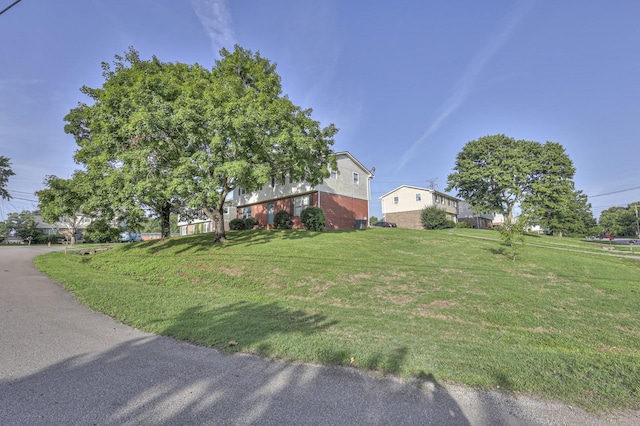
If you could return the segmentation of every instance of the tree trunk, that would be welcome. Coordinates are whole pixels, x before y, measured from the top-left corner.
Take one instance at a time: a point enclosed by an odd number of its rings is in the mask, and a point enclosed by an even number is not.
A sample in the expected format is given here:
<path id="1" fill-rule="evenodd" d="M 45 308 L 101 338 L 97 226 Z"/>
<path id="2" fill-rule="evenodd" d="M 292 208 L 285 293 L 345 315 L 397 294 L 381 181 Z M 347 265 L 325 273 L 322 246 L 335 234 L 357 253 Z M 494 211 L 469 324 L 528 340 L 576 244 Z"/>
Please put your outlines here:
<path id="1" fill-rule="evenodd" d="M 203 211 L 208 218 L 212 220 L 213 224 L 214 236 L 214 242 L 226 241 L 226 236 L 224 226 L 224 204 L 221 208 L 220 206 L 217 211 L 207 207 L 203 208 Z"/>
<path id="2" fill-rule="evenodd" d="M 163 239 L 171 237 L 170 226 L 170 218 L 171 206 L 168 202 L 162 207 L 160 220 L 161 230 L 161 238 Z"/>

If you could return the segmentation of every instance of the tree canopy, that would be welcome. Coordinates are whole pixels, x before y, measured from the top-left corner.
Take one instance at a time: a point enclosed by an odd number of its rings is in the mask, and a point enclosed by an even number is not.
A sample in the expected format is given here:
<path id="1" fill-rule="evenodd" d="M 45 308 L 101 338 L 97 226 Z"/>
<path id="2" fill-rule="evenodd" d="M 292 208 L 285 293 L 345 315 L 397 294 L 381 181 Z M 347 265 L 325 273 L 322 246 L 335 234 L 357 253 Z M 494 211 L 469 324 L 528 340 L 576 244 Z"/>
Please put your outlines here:
<path id="1" fill-rule="evenodd" d="M 525 214 L 533 218 L 552 217 L 570 200 L 579 198 L 580 193 L 575 192 L 573 180 L 575 169 L 570 159 L 561 145 L 554 142 L 541 143 L 532 141 L 518 140 L 501 135 L 487 136 L 468 142 L 457 156 L 453 173 L 448 176 L 447 191 L 457 189 L 457 196 L 467 200 L 474 209 L 503 213 L 507 224 L 512 222 L 514 210 L 518 205 Z"/>
<path id="2" fill-rule="evenodd" d="M 640 201 L 629 204 L 627 207 L 619 206 L 611 207 L 603 211 L 599 218 L 599 223 L 604 233 L 609 233 L 616 236 L 635 236 L 640 238 L 639 225 L 639 219 L 636 215 L 636 210 L 640 216 Z"/>
<path id="3" fill-rule="evenodd" d="M 74 244 L 78 227 L 84 215 L 89 192 L 87 186 L 86 176 L 83 172 L 77 171 L 71 179 L 63 179 L 53 175 L 47 176 L 44 182 L 46 188 L 35 193 L 39 199 L 39 204 L 38 208 L 43 219 L 48 222 L 53 224 L 59 222 L 63 224 L 70 234 L 72 244 Z"/>
<path id="4" fill-rule="evenodd" d="M 0 199 L 4 199 L 8 200 L 12 198 L 6 188 L 8 181 L 11 176 L 15 175 L 11 168 L 11 163 L 9 158 L 4 156 L 0 156 Z"/>
<path id="5" fill-rule="evenodd" d="M 80 104 L 67 115 L 65 130 L 74 136 L 79 147 L 74 160 L 84 165 L 94 185 L 101 187 L 93 195 L 106 210 L 111 206 L 110 215 L 140 217 L 136 211 L 150 211 L 161 219 L 163 236 L 169 236 L 169 216 L 175 212 L 187 217 L 190 210 L 202 211 L 218 225 L 217 233 L 224 235 L 223 212 L 225 199 L 236 188 L 255 190 L 267 183 L 272 176 L 288 175 L 295 179 L 318 183 L 327 176 L 332 152 L 330 148 L 337 130 L 333 125 L 323 128 L 311 118 L 311 110 L 297 107 L 283 93 L 275 64 L 255 53 L 236 46 L 233 53 L 223 49 L 212 71 L 197 65 L 162 62 L 155 57 L 143 61 L 132 47 L 123 57 L 117 55 L 113 65 L 103 64 L 105 82 L 101 88 L 82 87 L 82 92 L 90 97 L 94 104 Z"/>

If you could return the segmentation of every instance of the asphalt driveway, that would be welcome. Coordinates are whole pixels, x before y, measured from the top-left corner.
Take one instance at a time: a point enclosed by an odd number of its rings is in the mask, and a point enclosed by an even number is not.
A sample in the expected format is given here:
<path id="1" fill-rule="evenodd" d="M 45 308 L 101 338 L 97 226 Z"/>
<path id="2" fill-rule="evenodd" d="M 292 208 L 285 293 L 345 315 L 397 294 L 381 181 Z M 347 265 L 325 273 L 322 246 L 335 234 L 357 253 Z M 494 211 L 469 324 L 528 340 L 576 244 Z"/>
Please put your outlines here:
<path id="1" fill-rule="evenodd" d="M 481 393 L 459 388 L 439 388 L 426 381 L 418 386 L 390 378 L 381 379 L 349 369 L 268 361 L 249 355 L 223 356 L 216 351 L 141 332 L 88 309 L 55 283 L 36 270 L 32 262 L 34 256 L 60 247 L 0 247 L 0 425 L 141 425 L 171 424 L 252 425 L 516 425 L 539 424 L 638 424 L 640 417 L 631 414 L 603 419 L 563 405 L 540 403 L 524 397 L 515 398 L 496 393 Z"/>

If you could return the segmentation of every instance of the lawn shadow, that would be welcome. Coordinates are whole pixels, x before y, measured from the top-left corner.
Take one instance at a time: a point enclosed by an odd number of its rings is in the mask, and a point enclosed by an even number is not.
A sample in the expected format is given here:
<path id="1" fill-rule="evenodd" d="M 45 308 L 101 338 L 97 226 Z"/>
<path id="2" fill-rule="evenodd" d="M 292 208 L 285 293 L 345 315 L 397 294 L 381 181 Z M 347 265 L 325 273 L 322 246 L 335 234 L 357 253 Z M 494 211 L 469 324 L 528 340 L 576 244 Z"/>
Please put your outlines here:
<path id="1" fill-rule="evenodd" d="M 285 333 L 295 333 L 307 336 L 320 332 L 337 324 L 336 320 L 328 320 L 324 314 L 312 314 L 299 310 L 291 310 L 273 302 L 263 303 L 240 301 L 223 307 L 212 309 L 207 309 L 202 306 L 190 307 L 174 318 L 170 320 L 170 325 L 161 331 L 161 334 L 183 340 L 207 346 L 213 346 L 226 352 L 234 352 L 246 350 L 258 351 L 262 355 L 271 356 L 273 352 L 272 348 L 265 340 L 271 335 Z"/>

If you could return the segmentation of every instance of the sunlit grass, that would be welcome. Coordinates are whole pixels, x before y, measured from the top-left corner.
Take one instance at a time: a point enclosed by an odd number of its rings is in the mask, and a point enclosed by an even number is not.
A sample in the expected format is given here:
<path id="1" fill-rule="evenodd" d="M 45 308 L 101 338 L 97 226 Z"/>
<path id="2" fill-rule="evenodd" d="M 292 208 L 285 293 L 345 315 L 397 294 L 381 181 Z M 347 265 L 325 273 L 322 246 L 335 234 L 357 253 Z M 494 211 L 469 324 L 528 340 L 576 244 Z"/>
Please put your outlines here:
<path id="1" fill-rule="evenodd" d="M 638 408 L 640 399 L 640 258 L 615 258 L 583 241 L 531 236 L 521 257 L 514 263 L 494 232 L 473 230 L 417 231 L 398 229 L 372 229 L 364 231 L 315 233 L 300 231 L 251 231 L 229 234 L 229 242 L 213 245 L 211 234 L 123 245 L 90 256 L 51 253 L 36 259 L 36 265 L 90 306 L 138 328 L 230 352 L 243 351 L 281 359 L 354 366 L 409 377 L 435 376 L 436 380 L 510 392 L 524 392 L 593 409 Z"/>

